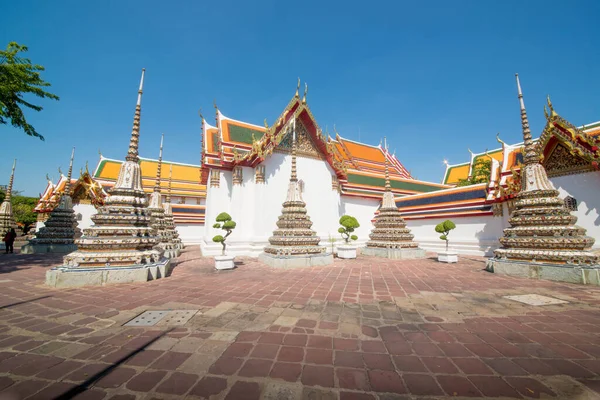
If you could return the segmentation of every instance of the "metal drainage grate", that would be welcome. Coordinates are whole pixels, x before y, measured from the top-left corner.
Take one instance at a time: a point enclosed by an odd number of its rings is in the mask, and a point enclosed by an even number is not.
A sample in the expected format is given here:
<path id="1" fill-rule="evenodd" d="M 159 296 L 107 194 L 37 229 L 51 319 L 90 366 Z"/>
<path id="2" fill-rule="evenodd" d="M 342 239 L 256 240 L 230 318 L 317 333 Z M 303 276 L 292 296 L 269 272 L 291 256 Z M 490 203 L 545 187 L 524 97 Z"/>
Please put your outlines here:
<path id="1" fill-rule="evenodd" d="M 186 324 L 199 310 L 172 310 L 156 325 L 163 326 L 181 326 Z"/>
<path id="2" fill-rule="evenodd" d="M 153 326 L 157 324 L 161 320 L 170 312 L 168 311 L 146 311 L 136 317 L 122 326 Z"/>
<path id="3" fill-rule="evenodd" d="M 569 302 L 566 301 L 546 296 L 539 295 L 535 294 L 528 294 L 526 295 L 502 296 L 505 298 L 515 301 L 530 305 L 537 306 L 549 305 L 558 304 L 564 304 Z"/>

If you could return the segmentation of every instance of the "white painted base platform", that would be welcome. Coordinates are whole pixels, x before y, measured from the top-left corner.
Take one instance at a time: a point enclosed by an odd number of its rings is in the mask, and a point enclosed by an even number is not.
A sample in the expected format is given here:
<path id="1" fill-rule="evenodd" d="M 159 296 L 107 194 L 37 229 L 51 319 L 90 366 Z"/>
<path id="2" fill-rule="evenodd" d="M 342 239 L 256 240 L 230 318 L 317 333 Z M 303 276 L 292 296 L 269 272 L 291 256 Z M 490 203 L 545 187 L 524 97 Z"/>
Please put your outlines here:
<path id="1" fill-rule="evenodd" d="M 320 266 L 325 266 L 333 264 L 333 254 L 329 253 L 316 255 L 286 256 L 279 257 L 263 252 L 258 256 L 258 260 L 272 267 L 279 268 L 296 268 Z"/>
<path id="2" fill-rule="evenodd" d="M 357 247 L 353 246 L 350 246 L 340 245 L 338 246 L 337 247 L 337 257 L 343 259 L 356 259 L 357 257 Z"/>
<path id="3" fill-rule="evenodd" d="M 457 263 L 458 261 L 458 255 L 457 251 L 453 250 L 449 250 L 447 251 L 442 251 L 438 252 L 438 260 L 439 262 L 450 263 Z"/>
<path id="4" fill-rule="evenodd" d="M 542 279 L 563 282 L 600 286 L 600 265 L 588 266 L 581 266 L 552 264 L 536 263 L 514 262 L 505 260 L 489 259 L 486 265 L 486 270 L 499 274 L 534 279 Z"/>
<path id="5" fill-rule="evenodd" d="M 232 269 L 235 267 L 234 260 L 235 256 L 224 255 L 220 255 L 222 256 L 215 256 L 215 268 L 218 270 L 225 270 Z"/>
<path id="6" fill-rule="evenodd" d="M 35 244 L 29 243 L 21 247 L 21 253 L 24 254 L 54 253 L 62 253 L 67 254 L 77 250 L 77 245 L 73 244 Z"/>
<path id="7" fill-rule="evenodd" d="M 56 267 L 51 269 L 46 272 L 46 285 L 58 288 L 90 286 L 101 286 L 118 283 L 124 283 L 143 282 L 163 278 L 167 276 L 169 272 L 171 264 L 171 259 L 162 259 L 159 263 L 126 267 L 106 267 L 88 268 Z"/>
<path id="8" fill-rule="evenodd" d="M 379 248 L 365 247 L 361 249 L 361 255 L 373 256 L 392 259 L 420 259 L 426 257 L 426 251 L 420 248 L 414 249 L 410 249 L 392 248 L 388 249 L 384 248 Z"/>

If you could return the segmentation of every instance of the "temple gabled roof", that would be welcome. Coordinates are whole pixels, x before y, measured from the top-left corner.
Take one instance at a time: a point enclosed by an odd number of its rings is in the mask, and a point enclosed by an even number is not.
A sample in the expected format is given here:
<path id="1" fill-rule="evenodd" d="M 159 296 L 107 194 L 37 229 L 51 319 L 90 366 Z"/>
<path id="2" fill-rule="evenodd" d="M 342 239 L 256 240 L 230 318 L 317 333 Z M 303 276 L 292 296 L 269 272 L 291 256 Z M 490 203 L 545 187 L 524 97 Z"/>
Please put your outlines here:
<path id="1" fill-rule="evenodd" d="M 86 165 L 85 171 L 82 170 L 78 179 L 71 178 L 70 191 L 74 204 L 82 202 L 88 202 L 96 206 L 102 205 L 107 194 L 102 187 L 91 175 L 88 170 Z M 40 213 L 46 213 L 50 212 L 58 205 L 60 198 L 64 192 L 68 178 L 61 173 L 58 181 L 55 185 L 48 177 L 48 184 L 33 211 Z"/>
<path id="2" fill-rule="evenodd" d="M 283 152 L 288 151 L 285 137 L 288 132 L 284 128 L 294 117 L 309 138 L 310 143 L 318 153 L 333 169 L 340 184 L 341 195 L 380 198 L 384 188 L 384 170 L 386 157 L 389 162 L 392 189 L 397 196 L 439 190 L 450 186 L 446 185 L 415 180 L 397 158 L 380 145 L 374 146 L 344 138 L 335 131 L 335 139 L 322 132 L 306 102 L 306 97 L 300 98 L 297 92 L 272 126 L 260 126 L 232 119 L 223 115 L 220 110 L 216 110 L 216 126 L 209 125 L 203 118 L 202 133 L 203 137 L 202 172 L 201 182 L 206 185 L 208 178 L 208 171 L 212 168 L 231 170 L 237 165 L 255 167 L 263 161 L 274 151 Z"/>
<path id="3" fill-rule="evenodd" d="M 166 194 L 168 186 L 169 172 L 172 165 L 172 195 L 179 196 L 205 197 L 206 193 L 206 186 L 199 183 L 200 171 L 200 166 L 196 165 L 179 163 L 163 160 L 161 174 L 161 189 L 163 194 Z M 101 156 L 98 164 L 94 172 L 94 178 L 98 180 L 106 187 L 112 187 L 118 176 L 119 170 L 123 162 L 119 160 L 111 159 Z M 158 160 L 139 157 L 142 174 L 142 183 L 144 190 L 148 193 L 152 192 L 155 183 L 158 163 Z"/>
<path id="4" fill-rule="evenodd" d="M 587 125 L 576 127 L 558 115 L 549 101 L 550 113 L 546 113 L 547 122 L 540 137 L 535 140 L 537 151 L 543 155 L 543 163 L 547 170 L 550 177 L 579 172 L 590 171 L 596 169 L 600 160 L 600 121 Z M 477 154 L 471 154 L 471 161 L 460 164 L 446 166 L 443 182 L 450 185 L 456 184 L 462 179 L 466 179 L 470 176 L 474 163 L 481 157 L 494 159 L 498 162 L 501 168 L 500 178 L 510 176 L 514 172 L 518 172 L 523 158 L 522 151 L 523 143 L 507 144 L 498 139 L 502 147 L 491 151 Z M 556 159 L 561 152 L 569 155 L 570 162 L 560 161 L 561 166 Z M 505 184 L 505 179 L 500 183 Z"/>

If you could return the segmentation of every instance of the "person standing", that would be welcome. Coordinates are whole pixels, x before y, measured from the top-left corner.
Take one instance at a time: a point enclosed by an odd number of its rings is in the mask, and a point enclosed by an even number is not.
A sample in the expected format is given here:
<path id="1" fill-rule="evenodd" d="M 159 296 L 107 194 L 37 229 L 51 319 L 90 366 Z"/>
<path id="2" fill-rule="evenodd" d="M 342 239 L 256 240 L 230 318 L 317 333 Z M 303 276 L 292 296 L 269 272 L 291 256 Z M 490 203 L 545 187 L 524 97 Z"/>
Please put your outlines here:
<path id="1" fill-rule="evenodd" d="M 4 243 L 5 241 L 6 254 L 8 254 L 10 249 L 10 253 L 13 253 L 13 245 L 17 235 L 15 229 L 11 228 L 5 235 L 3 239 Z"/>

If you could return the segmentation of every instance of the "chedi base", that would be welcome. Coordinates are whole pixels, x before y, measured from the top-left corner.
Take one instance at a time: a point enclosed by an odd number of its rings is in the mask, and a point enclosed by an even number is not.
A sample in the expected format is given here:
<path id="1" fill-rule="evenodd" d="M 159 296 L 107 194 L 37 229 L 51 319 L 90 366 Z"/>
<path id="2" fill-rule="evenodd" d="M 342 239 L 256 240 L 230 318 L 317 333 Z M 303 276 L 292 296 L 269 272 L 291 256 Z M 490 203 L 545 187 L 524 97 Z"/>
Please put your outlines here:
<path id="1" fill-rule="evenodd" d="M 426 257 L 426 251 L 422 249 L 418 248 L 382 248 L 366 247 L 361 249 L 361 254 L 368 256 L 373 256 L 391 259 L 420 259 Z"/>
<path id="2" fill-rule="evenodd" d="M 600 286 L 600 265 L 585 266 L 527 262 L 518 262 L 506 260 L 494 259 L 489 259 L 486 265 L 486 270 L 493 273 L 518 277 L 534 279 L 541 279 L 562 282 Z"/>
<path id="3" fill-rule="evenodd" d="M 52 268 L 46 272 L 46 285 L 58 288 L 89 286 L 104 286 L 109 284 L 143 282 L 149 281 L 166 277 L 170 271 L 171 259 L 162 259 L 161 261 L 151 264 L 127 266 L 128 267 L 108 267 L 76 268 L 63 266 Z"/>
<path id="4" fill-rule="evenodd" d="M 321 266 L 325 266 L 333 264 L 333 254 L 328 253 L 282 256 L 277 256 L 263 252 L 258 256 L 258 260 L 274 268 L 285 268 L 283 269 L 297 268 Z"/>

